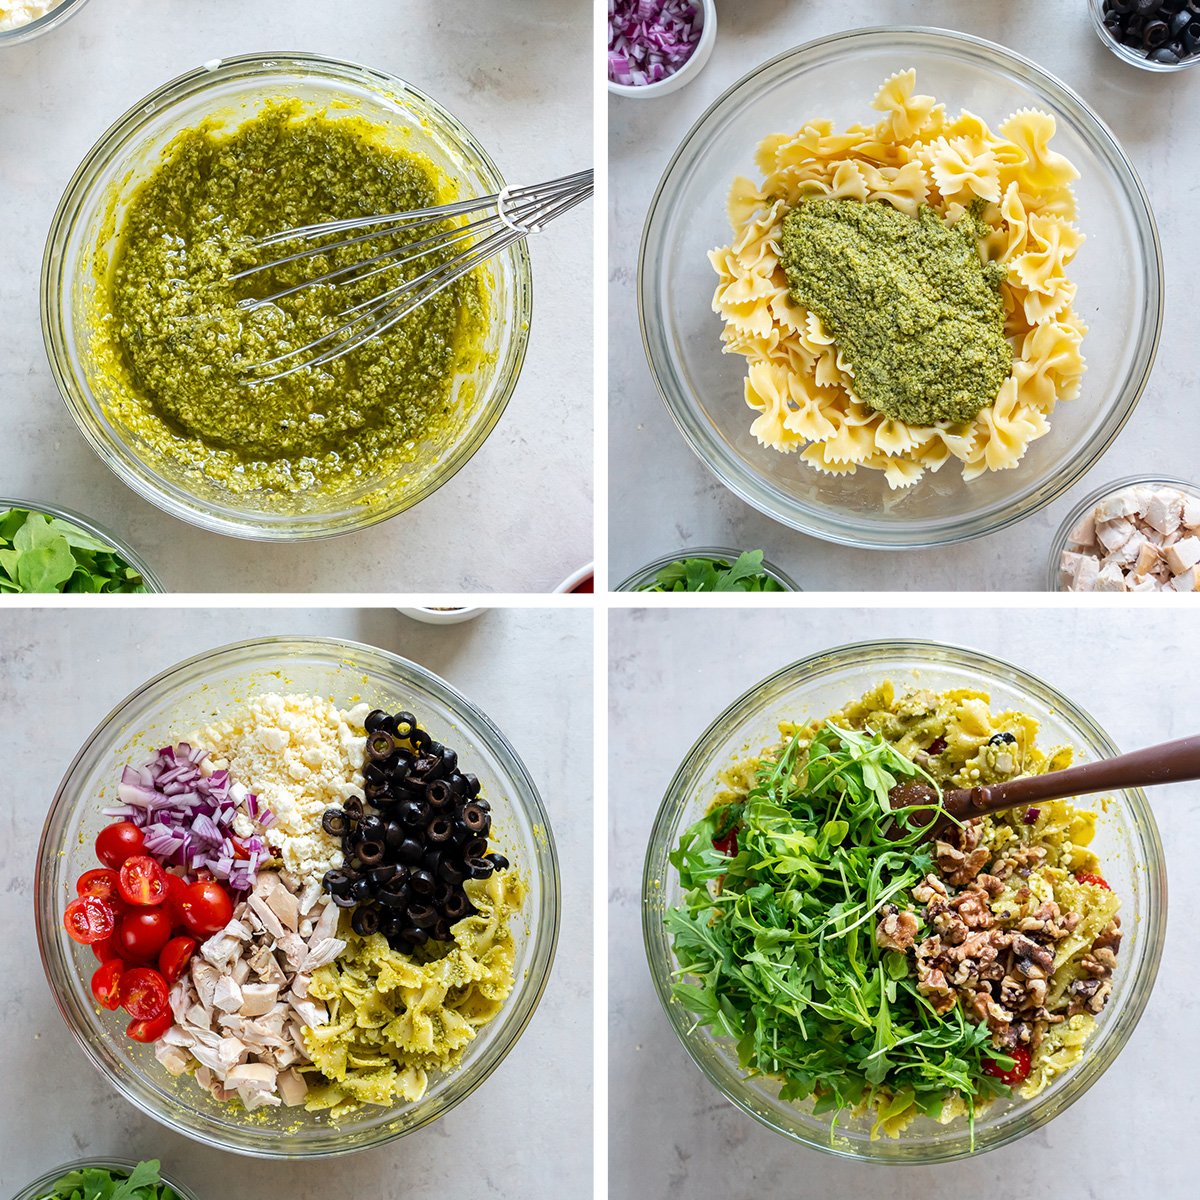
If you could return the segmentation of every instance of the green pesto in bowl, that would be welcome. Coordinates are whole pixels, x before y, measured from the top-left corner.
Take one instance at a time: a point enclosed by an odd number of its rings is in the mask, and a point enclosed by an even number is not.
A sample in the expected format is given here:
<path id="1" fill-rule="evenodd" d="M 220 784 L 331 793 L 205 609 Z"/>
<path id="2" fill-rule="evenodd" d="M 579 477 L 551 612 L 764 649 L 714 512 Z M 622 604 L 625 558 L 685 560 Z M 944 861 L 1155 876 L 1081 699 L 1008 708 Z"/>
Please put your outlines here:
<path id="1" fill-rule="evenodd" d="M 418 153 L 387 145 L 372 122 L 346 113 L 307 113 L 300 102 L 280 99 L 231 131 L 215 119 L 179 133 L 120 215 L 109 212 L 118 234 L 114 253 L 98 253 L 93 267 L 98 279 L 93 348 L 98 371 L 107 384 L 106 415 L 162 456 L 196 469 L 233 493 L 253 491 L 342 493 L 415 460 L 421 443 L 442 442 L 462 416 L 454 380 L 481 361 L 488 322 L 484 276 L 478 269 L 447 287 L 401 321 L 343 357 L 266 383 L 252 383 L 256 366 L 324 336 L 348 320 L 345 311 L 444 263 L 451 253 L 404 249 L 450 225 L 391 231 L 385 236 L 232 281 L 230 275 L 266 257 L 281 258 L 307 245 L 287 244 L 255 253 L 249 244 L 269 233 L 321 221 L 424 209 L 456 199 L 432 163 Z M 387 250 L 415 261 L 364 279 L 351 274 L 248 310 L 238 307 Z"/>

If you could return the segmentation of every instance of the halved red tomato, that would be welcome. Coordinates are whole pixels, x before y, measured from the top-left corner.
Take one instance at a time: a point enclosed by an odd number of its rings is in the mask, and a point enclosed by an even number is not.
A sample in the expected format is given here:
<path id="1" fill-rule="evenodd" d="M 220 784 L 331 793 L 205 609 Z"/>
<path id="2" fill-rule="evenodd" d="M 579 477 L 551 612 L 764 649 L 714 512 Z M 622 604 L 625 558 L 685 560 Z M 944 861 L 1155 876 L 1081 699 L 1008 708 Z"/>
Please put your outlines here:
<path id="1" fill-rule="evenodd" d="M 120 1008 L 120 992 L 121 976 L 124 970 L 124 964 L 118 959 L 113 959 L 101 964 L 93 974 L 91 982 L 91 990 L 95 1000 L 104 1008 L 112 1011 Z"/>
<path id="2" fill-rule="evenodd" d="M 97 896 L 86 895 L 71 901 L 66 907 L 64 915 L 64 926 L 70 937 L 77 942 L 90 945 L 107 938 L 112 934 L 115 926 L 115 915 L 112 905 Z"/>
<path id="3" fill-rule="evenodd" d="M 157 970 L 147 967 L 137 967 L 125 971 L 121 976 L 120 1003 L 133 1018 L 142 1021 L 149 1021 L 165 1012 L 169 1012 L 169 990 L 165 979 Z"/>
<path id="4" fill-rule="evenodd" d="M 143 1043 L 153 1043 L 162 1038 L 172 1026 L 173 1018 L 169 1009 L 155 1018 L 145 1019 L 137 1019 L 131 1022 L 127 1028 L 127 1035 L 133 1040 Z"/>
<path id="5" fill-rule="evenodd" d="M 158 958 L 159 971 L 170 984 L 180 977 L 197 949 L 198 942 L 191 937 L 181 936 L 170 939 L 163 947 Z"/>
<path id="6" fill-rule="evenodd" d="M 1095 885 L 1105 890 L 1111 891 L 1111 888 L 1107 881 L 1100 875 L 1091 873 L 1078 872 L 1074 876 L 1079 883 Z"/>
<path id="7" fill-rule="evenodd" d="M 984 1058 L 982 1065 L 983 1071 L 1011 1087 L 1023 1082 L 1031 1072 L 1031 1051 L 1025 1046 L 1017 1046 L 1004 1052 L 1013 1059 L 1013 1067 L 1004 1069 L 994 1059 Z"/>
<path id="8" fill-rule="evenodd" d="M 126 860 L 120 867 L 118 884 L 121 897 L 132 905 L 151 906 L 160 904 L 167 899 L 168 891 L 167 872 L 152 858 L 145 855 L 137 855 Z"/>
<path id="9" fill-rule="evenodd" d="M 118 872 L 110 868 L 97 868 L 82 873 L 76 882 L 76 891 L 78 896 L 93 895 L 109 901 L 119 899 L 118 890 Z"/>

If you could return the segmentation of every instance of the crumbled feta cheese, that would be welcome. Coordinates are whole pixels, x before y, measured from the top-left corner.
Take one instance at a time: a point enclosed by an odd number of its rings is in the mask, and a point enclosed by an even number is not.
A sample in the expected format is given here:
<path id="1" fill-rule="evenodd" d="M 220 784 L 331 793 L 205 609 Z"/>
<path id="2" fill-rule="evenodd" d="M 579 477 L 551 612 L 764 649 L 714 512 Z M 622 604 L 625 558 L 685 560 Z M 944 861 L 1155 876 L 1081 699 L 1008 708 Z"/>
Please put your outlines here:
<path id="1" fill-rule="evenodd" d="M 0 31 L 15 29 L 39 18 L 58 6 L 63 0 L 0 0 Z"/>

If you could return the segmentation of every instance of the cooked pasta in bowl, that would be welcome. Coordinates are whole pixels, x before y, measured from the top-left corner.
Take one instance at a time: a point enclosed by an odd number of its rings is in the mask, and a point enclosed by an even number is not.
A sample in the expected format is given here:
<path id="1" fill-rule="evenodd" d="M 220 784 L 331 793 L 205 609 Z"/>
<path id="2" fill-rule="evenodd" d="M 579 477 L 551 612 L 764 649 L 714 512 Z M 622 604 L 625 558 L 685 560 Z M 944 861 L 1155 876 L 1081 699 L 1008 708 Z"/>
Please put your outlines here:
<path id="1" fill-rule="evenodd" d="M 992 532 L 1047 504 L 1087 470 L 1128 420 L 1149 372 L 1161 324 L 1161 265 L 1153 217 L 1139 181 L 1117 143 L 1082 100 L 1036 66 L 988 42 L 938 30 L 880 29 L 845 33 L 800 47 L 758 68 L 728 91 L 695 125 L 672 160 L 650 208 L 642 246 L 639 299 L 646 349 L 658 387 L 686 439 L 722 482 L 763 512 L 793 527 L 838 542 L 883 548 L 944 544 Z"/>

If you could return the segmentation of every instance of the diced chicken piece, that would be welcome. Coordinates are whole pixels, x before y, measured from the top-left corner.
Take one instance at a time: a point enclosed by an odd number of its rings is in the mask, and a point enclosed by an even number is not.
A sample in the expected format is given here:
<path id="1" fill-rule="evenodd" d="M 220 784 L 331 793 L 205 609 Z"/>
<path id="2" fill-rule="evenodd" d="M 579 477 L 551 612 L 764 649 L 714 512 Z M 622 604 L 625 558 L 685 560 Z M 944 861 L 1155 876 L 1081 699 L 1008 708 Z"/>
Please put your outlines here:
<path id="1" fill-rule="evenodd" d="M 1094 519 L 1098 524 L 1133 515 L 1139 511 L 1139 503 L 1141 498 L 1135 489 L 1127 488 L 1103 499 L 1099 502 L 1094 510 Z"/>
<path id="2" fill-rule="evenodd" d="M 296 896 L 281 887 L 264 897 L 265 902 L 285 929 L 295 931 L 299 923 L 299 904 Z"/>
<path id="3" fill-rule="evenodd" d="M 221 977 L 217 984 L 214 997 L 214 1008 L 226 1013 L 238 1011 L 243 1003 L 243 995 L 240 987 L 231 975 Z"/>
<path id="4" fill-rule="evenodd" d="M 1185 494 L 1182 513 L 1182 524 L 1191 529 L 1200 529 L 1200 497 Z"/>
<path id="5" fill-rule="evenodd" d="M 1124 574 L 1118 565 L 1110 564 L 1101 569 L 1096 577 L 1095 583 L 1092 590 L 1096 592 L 1126 592 Z"/>
<path id="6" fill-rule="evenodd" d="M 241 940 L 223 931 L 205 941 L 200 948 L 200 955 L 221 973 L 228 972 L 235 958 L 239 956 L 241 949 Z"/>
<path id="7" fill-rule="evenodd" d="M 1182 521 L 1183 498 L 1181 493 L 1157 490 L 1152 497 L 1145 512 L 1145 522 L 1164 536 L 1179 526 Z"/>
<path id="8" fill-rule="evenodd" d="M 182 1048 L 188 1048 L 194 1044 L 196 1039 L 189 1029 L 176 1023 L 164 1033 L 159 1043 Z"/>
<path id="9" fill-rule="evenodd" d="M 186 1073 L 191 1065 L 191 1057 L 181 1048 L 161 1039 L 154 1045 L 154 1053 L 157 1060 L 172 1076 L 179 1077 Z"/>
<path id="10" fill-rule="evenodd" d="M 289 989 L 291 997 L 296 998 L 305 998 L 308 994 L 308 988 L 312 978 L 306 973 L 298 973 L 292 980 L 290 989 Z"/>
<path id="11" fill-rule="evenodd" d="M 307 1094 L 308 1089 L 305 1079 L 298 1071 L 288 1069 L 281 1072 L 278 1077 L 277 1084 L 279 1094 L 284 1104 L 288 1106 L 296 1106 L 303 1102 Z"/>
<path id="12" fill-rule="evenodd" d="M 346 946 L 346 941 L 334 938 L 325 938 L 313 942 L 298 968 L 301 973 L 310 973 L 335 960 Z"/>
<path id="13" fill-rule="evenodd" d="M 277 938 L 277 948 L 283 953 L 287 967 L 293 972 L 298 970 L 306 955 L 308 949 L 304 941 L 295 932 L 288 932 Z"/>
<path id="14" fill-rule="evenodd" d="M 1200 568 L 1193 566 L 1175 576 L 1169 586 L 1176 592 L 1190 593 L 1200 590 Z"/>
<path id="15" fill-rule="evenodd" d="M 1078 522 L 1069 535 L 1070 543 L 1080 547 L 1088 548 L 1094 544 L 1096 536 L 1096 520 L 1095 511 L 1093 510 L 1085 514 Z"/>
<path id="16" fill-rule="evenodd" d="M 315 923 L 311 941 L 318 941 L 335 936 L 339 925 L 341 911 L 332 901 L 327 901 Z"/>
<path id="17" fill-rule="evenodd" d="M 220 976 L 216 968 L 199 958 L 193 958 L 190 967 L 191 980 L 202 1005 L 211 1009 L 215 991 L 216 983 Z"/>
<path id="18" fill-rule="evenodd" d="M 325 1024 L 328 1020 L 328 1012 L 324 1005 L 310 999 L 306 998 L 292 1000 L 292 1006 L 303 1025 L 313 1027 Z"/>
<path id="19" fill-rule="evenodd" d="M 229 922 L 221 932 L 226 935 L 236 938 L 241 941 L 246 941 L 250 939 L 251 931 L 242 921 L 235 917 Z"/>
<path id="20" fill-rule="evenodd" d="M 191 1054 L 203 1065 L 210 1068 L 219 1079 L 224 1077 L 226 1069 L 219 1050 L 219 1041 L 217 1046 L 209 1046 L 198 1042 L 191 1049 Z"/>
<path id="21" fill-rule="evenodd" d="M 1157 549 L 1150 543 L 1142 539 L 1137 558 L 1133 566 L 1133 573 L 1135 577 L 1145 576 L 1155 569 L 1160 561 L 1160 555 Z"/>
<path id="22" fill-rule="evenodd" d="M 281 939 L 286 932 L 284 926 L 265 898 L 262 894 L 254 893 L 249 898 L 248 903 L 253 913 L 261 923 L 263 929 L 277 939 Z"/>
<path id="23" fill-rule="evenodd" d="M 1165 558 L 1168 566 L 1174 575 L 1180 575 L 1200 562 L 1200 538 L 1189 536 L 1174 544 L 1166 551 Z"/>
<path id="24" fill-rule="evenodd" d="M 314 922 L 311 918 L 305 917 L 301 917 L 297 931 L 301 937 L 307 941 L 311 939 L 314 931 Z"/>
<path id="25" fill-rule="evenodd" d="M 232 1036 L 222 1038 L 217 1049 L 221 1061 L 226 1071 L 238 1064 L 247 1053 L 247 1048 L 239 1038 Z"/>
<path id="26" fill-rule="evenodd" d="M 308 879 L 298 899 L 298 905 L 301 916 L 307 917 L 317 905 L 323 895 L 323 889 L 320 879 Z"/>
<path id="27" fill-rule="evenodd" d="M 169 994 L 169 1001 L 174 1019 L 178 1022 L 182 1022 L 186 1013 L 192 997 L 185 981 L 180 980 L 171 986 Z"/>
<path id="28" fill-rule="evenodd" d="M 1114 521 L 1096 524 L 1096 540 L 1103 546 L 1106 551 L 1112 552 L 1125 544 L 1133 535 L 1135 526 L 1132 521 L 1125 519 L 1120 519 Z"/>
<path id="29" fill-rule="evenodd" d="M 1127 583 L 1127 590 L 1130 592 L 1157 592 L 1161 590 L 1161 586 L 1158 580 L 1152 576 L 1149 575 L 1138 578 L 1132 583 Z"/>
<path id="30" fill-rule="evenodd" d="M 1099 563 L 1095 558 L 1088 556 L 1081 559 L 1070 589 L 1079 592 L 1088 592 L 1094 590 L 1099 571 Z"/>
<path id="31" fill-rule="evenodd" d="M 282 1069 L 307 1060 L 307 1055 L 300 1052 L 292 1041 L 288 1040 L 279 1048 L 275 1050 L 273 1057 L 276 1064 Z"/>
<path id="32" fill-rule="evenodd" d="M 213 1013 L 212 1008 L 207 1008 L 197 1001 L 189 1007 L 184 1016 L 183 1023 L 191 1027 L 206 1029 L 211 1028 Z"/>
<path id="33" fill-rule="evenodd" d="M 233 964 L 231 971 L 232 978 L 237 982 L 239 986 L 244 985 L 250 977 L 251 973 L 250 963 L 244 958 L 239 958 Z"/>
<path id="34" fill-rule="evenodd" d="M 242 1016 L 251 1017 L 262 1016 L 270 1012 L 278 999 L 279 991 L 279 986 L 275 984 L 255 983 L 242 986 L 242 1003 L 239 1010 Z"/>
<path id="35" fill-rule="evenodd" d="M 234 1067 L 225 1077 L 225 1087 L 236 1090 L 246 1108 L 251 1111 L 265 1105 L 278 1106 L 281 1100 L 274 1093 L 278 1073 L 275 1068 L 265 1063 L 245 1063 Z"/>

